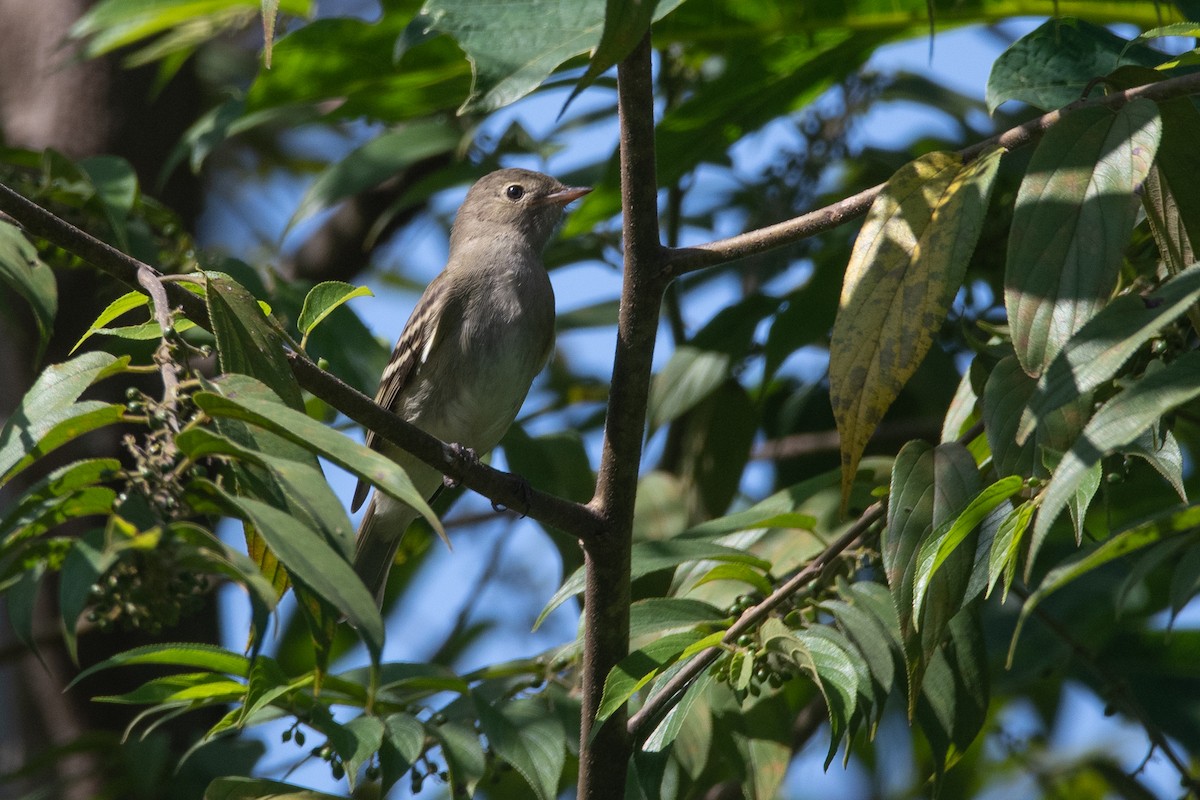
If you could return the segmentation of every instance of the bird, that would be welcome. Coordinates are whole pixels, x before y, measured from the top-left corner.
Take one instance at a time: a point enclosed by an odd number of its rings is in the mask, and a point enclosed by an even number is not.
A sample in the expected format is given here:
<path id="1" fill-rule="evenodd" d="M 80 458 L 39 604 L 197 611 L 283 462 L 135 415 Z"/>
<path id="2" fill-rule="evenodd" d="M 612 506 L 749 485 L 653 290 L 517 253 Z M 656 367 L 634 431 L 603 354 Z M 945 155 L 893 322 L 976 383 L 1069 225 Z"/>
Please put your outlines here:
<path id="1" fill-rule="evenodd" d="M 548 175 L 525 169 L 505 168 L 480 177 L 469 190 L 452 224 L 447 262 L 441 273 L 427 286 L 404 327 L 381 378 L 375 401 L 429 434 L 480 457 L 495 447 L 513 422 L 535 378 L 550 358 L 554 345 L 555 299 L 541 256 L 563 215 L 566 205 L 591 191 L 590 187 L 568 186 Z M 419 514 L 410 506 L 377 491 L 372 494 L 357 535 L 353 568 L 381 606 L 388 575 L 405 529 Z M 441 473 L 367 429 L 364 442 L 401 465 L 421 495 L 430 500 L 444 484 Z M 360 479 L 350 509 L 357 512 L 372 486 Z"/>

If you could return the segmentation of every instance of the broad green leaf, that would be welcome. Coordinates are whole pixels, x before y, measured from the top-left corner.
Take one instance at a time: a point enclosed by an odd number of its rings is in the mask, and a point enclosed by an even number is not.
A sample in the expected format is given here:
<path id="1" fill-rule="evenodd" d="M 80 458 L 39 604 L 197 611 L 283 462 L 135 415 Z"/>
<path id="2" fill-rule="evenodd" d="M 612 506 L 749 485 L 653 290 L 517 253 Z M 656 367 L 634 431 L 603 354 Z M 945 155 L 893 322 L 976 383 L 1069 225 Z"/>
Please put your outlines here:
<path id="1" fill-rule="evenodd" d="M 1044 110 L 1059 108 L 1079 99 L 1095 77 L 1109 74 L 1123 64 L 1137 64 L 1152 68 L 1166 60 L 1166 56 L 1141 45 L 1130 46 L 1129 42 L 1101 26 L 1077 19 L 1053 18 L 1010 46 L 993 64 L 986 91 L 987 111 L 994 112 L 999 105 L 1008 100 L 1018 100 Z"/>
<path id="2" fill-rule="evenodd" d="M 860 676 L 854 655 L 846 649 L 844 639 L 831 629 L 819 626 L 791 633 L 790 637 L 774 636 L 767 647 L 790 656 L 798 667 L 808 673 L 825 698 L 831 726 L 831 740 L 825 766 L 831 761 L 855 711 L 859 694 Z"/>
<path id="3" fill-rule="evenodd" d="M 1006 516 L 992 542 L 988 563 L 987 596 L 1003 575 L 1005 581 L 1002 596 L 1002 601 L 1007 599 L 1007 594 L 1014 576 L 1023 538 L 1038 507 L 1038 500 L 1026 500 Z"/>
<path id="4" fill-rule="evenodd" d="M 360 768 L 367 764 L 382 745 L 385 732 L 384 722 L 378 717 L 364 714 L 349 720 L 343 727 L 350 734 L 354 742 L 354 750 L 343 757 L 346 776 L 350 790 L 353 792 L 358 782 L 357 778 Z"/>
<path id="5" fill-rule="evenodd" d="M 491 751 L 497 758 L 510 765 L 524 778 L 537 800 L 554 800 L 558 795 L 558 787 L 565 760 L 565 732 L 562 726 L 539 699 L 531 697 L 491 704 L 476 692 L 475 699 L 482 732 L 487 738 Z"/>
<path id="6" fill-rule="evenodd" d="M 76 634 L 79 617 L 91 597 L 91 588 L 117 559 L 118 552 L 106 547 L 106 532 L 103 528 L 92 530 L 77 539 L 63 563 L 59 583 L 59 606 L 65 644 L 72 661 L 78 664 L 77 641 Z"/>
<path id="7" fill-rule="evenodd" d="M 721 310 L 688 343 L 678 346 L 667 364 L 654 378 L 651 386 L 648 411 L 652 428 L 660 427 L 692 409 L 725 383 L 735 365 L 745 358 L 759 323 L 777 310 L 781 302 L 780 298 L 755 294 Z"/>
<path id="8" fill-rule="evenodd" d="M 33 634 L 34 613 L 42 577 L 46 571 L 45 564 L 39 563 L 23 571 L 14 583 L 3 591 L 4 603 L 12 632 L 19 641 L 42 661 L 37 642 Z"/>
<path id="9" fill-rule="evenodd" d="M 414 717 L 405 713 L 396 713 L 388 716 L 385 720 L 385 729 L 384 738 L 379 753 L 381 777 L 381 793 L 386 796 L 388 791 L 417 761 L 423 749 L 425 738 L 425 727 Z"/>
<path id="10" fill-rule="evenodd" d="M 364 286 L 356 287 L 340 281 L 324 281 L 313 287 L 305 297 L 303 306 L 297 322 L 297 328 L 306 339 L 313 329 L 339 306 L 357 297 L 374 295 L 370 289 Z"/>
<path id="11" fill-rule="evenodd" d="M 1009 241 L 1005 280 L 1005 302 L 1016 352 L 1026 373 L 1039 377 L 1079 329 L 1100 310 L 1111 293 L 1136 214 L 1136 193 L 1149 174 L 1162 132 L 1157 107 L 1148 100 L 1135 100 L 1115 112 L 1103 107 L 1088 107 L 1069 114 L 1046 132 L 1034 152 L 1017 197 Z"/>
<path id="12" fill-rule="evenodd" d="M 216 702 L 225 703 L 236 701 L 245 695 L 245 684 L 230 679 L 223 675 L 206 672 L 194 673 L 183 673 L 151 679 L 132 691 L 119 695 L 94 696 L 92 701 L 116 704 L 150 704 L 159 705 L 181 702 L 208 704 Z"/>
<path id="13" fill-rule="evenodd" d="M 661 673 L 663 669 L 678 660 L 689 645 L 704 637 L 696 631 L 687 631 L 664 636 L 629 654 L 614 667 L 606 677 L 602 699 L 596 713 L 596 722 L 602 722 L 625 705 L 631 697 Z M 598 731 L 601 726 L 595 725 L 592 732 Z"/>
<path id="14" fill-rule="evenodd" d="M 1092 470 L 1106 454 L 1130 444 L 1166 413 L 1200 395 L 1200 353 L 1189 352 L 1157 372 L 1149 374 L 1105 403 L 1085 427 L 1077 442 L 1063 457 L 1045 490 L 1035 525 L 1027 571 L 1032 568 L 1033 561 L 1052 524 Z"/>
<path id="15" fill-rule="evenodd" d="M 596 79 L 627 56 L 648 32 L 659 0 L 607 0 L 603 20 L 603 29 L 599 42 L 592 52 L 586 72 L 578 79 L 567 102 L 568 103 L 582 91 L 594 83 Z"/>
<path id="16" fill-rule="evenodd" d="M 111 478 L 121 466 L 120 461 L 114 458 L 83 459 L 56 469 L 32 486 L 14 503 L 0 522 L 0 543 L 4 541 L 13 531 L 38 519 L 53 508 L 62 504 L 76 492 Z"/>
<path id="17" fill-rule="evenodd" d="M 987 717 L 989 694 L 987 658 L 978 612 L 972 607 L 967 607 L 951 621 L 946 644 L 933 654 L 928 665 L 917 706 L 917 719 L 929 739 L 935 758 L 934 770 L 937 776 L 955 763 L 975 740 Z"/>
<path id="18" fill-rule="evenodd" d="M 261 8 L 259 0 L 142 0 L 138 3 L 127 0 L 106 0 L 91 7 L 88 12 L 75 23 L 71 30 L 72 38 L 88 38 L 87 54 L 91 56 L 100 55 L 159 34 L 167 33 L 183 25 L 208 19 L 217 18 L 231 9 L 237 11 L 243 22 L 256 16 Z M 307 16 L 311 4 L 306 0 L 279 0 L 279 10 L 290 15 Z"/>
<path id="19" fill-rule="evenodd" d="M 428 733 L 441 744 L 443 757 L 449 774 L 451 794 L 471 796 L 487 769 L 486 756 L 474 728 L 452 721 L 426 728 Z"/>
<path id="20" fill-rule="evenodd" d="M 1124 294 L 1109 302 L 1071 338 L 1040 379 L 1018 430 L 1018 440 L 1024 440 L 1047 413 L 1099 387 L 1112 378 L 1136 351 L 1165 327 L 1183 314 L 1200 299 L 1200 264 L 1187 269 L 1147 295 Z"/>
<path id="21" fill-rule="evenodd" d="M 497 5 L 480 4 L 469 0 L 428 0 L 421 12 L 429 17 L 431 27 L 452 36 L 465 52 L 472 66 L 473 82 L 471 94 L 460 109 L 460 113 L 487 113 L 507 105 L 534 90 L 564 62 L 597 46 L 605 25 L 605 6 L 588 0 L 545 0 Z M 683 0 L 659 0 L 652 17 L 659 20 Z M 513 31 L 521 31 L 520 56 L 514 56 Z M 609 57 L 624 45 L 619 41 L 616 48 L 607 48 Z"/>
<path id="22" fill-rule="evenodd" d="M 770 563 L 745 551 L 703 540 L 678 537 L 671 539 L 634 543 L 631 558 L 631 579 L 636 579 L 661 570 L 673 568 L 686 563 L 704 560 L 746 564 L 764 571 L 770 569 Z M 551 612 L 568 599 L 583 591 L 586 579 L 586 571 L 582 567 L 565 580 L 563 584 L 547 603 L 534 625 L 535 630 Z"/>
<path id="23" fill-rule="evenodd" d="M 737 380 L 729 378 L 677 423 L 679 430 L 677 474 L 688 491 L 688 507 L 693 509 L 692 518 L 711 518 L 724 512 L 737 495 L 742 476 L 758 431 L 759 409 L 757 403 Z"/>
<path id="24" fill-rule="evenodd" d="M 900 627 L 906 636 L 913 630 L 911 611 L 913 607 L 912 590 L 915 584 L 915 564 L 920 545 L 932 528 L 934 481 L 933 448 L 925 442 L 911 441 L 902 448 L 894 461 L 887 510 L 887 523 L 880 536 L 882 562 L 888 586 L 900 615 Z"/>
<path id="25" fill-rule="evenodd" d="M 926 593 L 935 575 L 945 561 L 972 531 L 976 529 L 985 518 L 1023 488 L 1024 480 L 1019 476 L 1012 475 L 1000 479 L 977 495 L 959 515 L 943 523 L 921 545 L 917 560 L 913 601 L 913 619 L 920 620 Z"/>
<path id="26" fill-rule="evenodd" d="M 1187 495 L 1183 482 L 1183 471 L 1184 467 L 1183 454 L 1176 438 L 1172 432 L 1160 426 L 1153 426 L 1129 444 L 1118 449 L 1118 453 L 1143 459 L 1161 475 L 1171 486 L 1183 502 L 1187 502 Z"/>
<path id="27" fill-rule="evenodd" d="M 658 597 L 635 601 L 630 608 L 630 640 L 651 635 L 662 635 L 699 626 L 716 624 L 725 618 L 723 612 L 709 604 L 697 600 L 678 598 Z"/>
<path id="28" fill-rule="evenodd" d="M 402 468 L 390 459 L 352 440 L 348 437 L 302 413 L 265 399 L 260 395 L 244 391 L 235 383 L 221 380 L 214 383 L 224 394 L 219 395 L 208 392 L 197 393 L 193 398 L 196 405 L 212 416 L 241 420 L 264 429 L 325 458 L 337 465 L 370 482 L 386 494 L 409 505 L 420 512 L 444 540 L 445 534 L 440 522 L 423 497 L 419 494 Z"/>
<path id="29" fill-rule="evenodd" d="M 249 375 L 265 383 L 293 409 L 304 409 L 301 393 L 284 355 L 282 336 L 263 313 L 258 304 L 247 290 L 228 276 L 220 273 L 206 273 L 206 297 L 213 333 L 216 339 L 220 365 L 222 372 Z"/>
<path id="30" fill-rule="evenodd" d="M 703 574 L 692 586 L 700 586 L 706 583 L 723 580 L 734 581 L 748 585 L 764 596 L 769 595 L 774 588 L 761 571 L 755 569 L 749 565 L 738 563 L 723 563 L 715 566 Z"/>
<path id="31" fill-rule="evenodd" d="M 78 167 L 94 187 L 95 195 L 119 246 L 126 250 L 130 247 L 126 221 L 136 202 L 139 191 L 137 175 L 130 163 L 120 156 L 100 155 L 78 161 Z"/>
<path id="32" fill-rule="evenodd" d="M 460 144 L 462 133 L 459 128 L 440 119 L 427 119 L 412 122 L 374 138 L 322 172 L 308 189 L 288 224 L 289 228 L 319 211 L 377 185 L 382 181 L 420 161 L 436 155 L 453 152 Z M 306 334 L 310 327 L 299 324 L 301 332 Z"/>
<path id="33" fill-rule="evenodd" d="M 7 466 L 7 471 L 0 475 L 0 486 L 4 485 L 18 474 L 51 452 L 95 430 L 125 421 L 125 406 L 102 403 L 98 401 L 81 401 L 60 412 L 50 411 L 50 416 L 57 421 L 45 434 L 31 442 L 21 435 L 21 440 L 28 442 L 24 456 L 10 467 L 2 461 L 8 454 L 3 434 L 0 434 L 0 469 Z M 10 418 L 10 423 L 14 420 L 15 416 Z"/>
<path id="34" fill-rule="evenodd" d="M 1200 251 L 1200 187 L 1188 177 L 1200 170 L 1200 154 L 1193 145 L 1200 135 L 1200 114 L 1190 98 L 1179 98 L 1158 103 L 1163 122 L 1162 139 L 1152 173 L 1147 182 L 1143 202 L 1151 228 L 1164 259 L 1173 271 L 1179 271 L 1195 262 Z"/>
<path id="35" fill-rule="evenodd" d="M 86 669 L 73 679 L 70 686 L 75 685 L 94 673 L 116 667 L 136 665 L 160 665 L 199 669 L 245 678 L 249 675 L 251 659 L 216 646 L 192 643 L 169 643 L 143 646 L 122 652 Z"/>
<path id="36" fill-rule="evenodd" d="M 214 779 L 206 788 L 203 800 L 281 800 L 344 800 L 344 798 L 293 785 L 267 779 L 237 776 L 228 776 Z"/>
<path id="37" fill-rule="evenodd" d="M 57 311 L 57 286 L 52 270 L 38 258 L 36 249 L 14 225 L 0 219 L 0 284 L 19 295 L 28 305 L 38 332 L 39 340 L 33 363 L 39 363 L 51 335 Z"/>
<path id="38" fill-rule="evenodd" d="M 328 543 L 342 554 L 344 559 L 351 560 L 354 552 L 354 528 L 341 503 L 316 465 L 277 457 L 252 450 L 204 428 L 193 428 L 182 432 L 176 438 L 176 443 L 182 452 L 195 460 L 214 455 L 228 456 L 255 464 L 269 471 L 275 480 L 275 485 L 285 493 L 292 516 L 302 515 L 309 526 L 321 532 Z M 270 503 L 273 497 L 268 496 L 258 498 Z"/>
<path id="39" fill-rule="evenodd" d="M 1193 545 L 1186 548 L 1178 559 L 1172 574 L 1170 588 L 1171 619 L 1173 623 L 1183 609 L 1195 595 L 1200 586 L 1200 548 Z"/>
<path id="40" fill-rule="evenodd" d="M 687 722 L 692 711 L 705 696 L 714 678 L 710 671 L 705 671 L 694 681 L 689 686 L 682 696 L 646 738 L 641 748 L 650 752 L 661 752 L 674 743 Z"/>
<path id="41" fill-rule="evenodd" d="M 349 620 L 363 638 L 374 658 L 378 659 L 384 640 L 384 627 L 373 597 L 356 575 L 349 563 L 332 548 L 319 533 L 283 511 L 253 498 L 236 496 L 210 483 L 205 492 L 230 513 L 253 524 L 271 550 L 287 568 L 293 580 L 301 582 Z M 201 482 L 193 481 L 193 488 L 202 489 Z"/>
<path id="42" fill-rule="evenodd" d="M 1200 506 L 1189 506 L 1182 509 L 1171 509 L 1157 514 L 1148 520 L 1134 525 L 1117 533 L 1097 547 L 1074 554 L 1048 572 L 1036 589 L 1026 600 L 1022 607 L 1009 649 L 1008 664 L 1011 665 L 1017 642 L 1024 625 L 1030 615 L 1047 597 L 1080 577 L 1122 556 L 1177 535 L 1189 533 L 1200 528 Z"/>
<path id="43" fill-rule="evenodd" d="M 992 185 L 1003 150 L 993 149 L 965 167 L 957 154 L 933 152 L 907 164 L 891 177 L 873 204 L 858 236 L 846 273 L 830 344 L 830 394 L 841 442 L 843 507 L 848 499 L 862 452 L 881 419 L 921 363 L 945 317 L 959 287 L 983 225 Z"/>
<path id="44" fill-rule="evenodd" d="M 30 453 L 56 426 L 73 418 L 108 406 L 97 401 L 76 402 L 85 389 L 93 383 L 124 368 L 129 359 L 118 359 L 108 353 L 97 352 L 84 354 L 64 363 L 51 366 L 42 372 L 22 399 L 20 404 L 10 415 L 0 433 L 0 485 L 6 483 L 15 473 L 15 467 L 19 462 L 31 463 Z"/>

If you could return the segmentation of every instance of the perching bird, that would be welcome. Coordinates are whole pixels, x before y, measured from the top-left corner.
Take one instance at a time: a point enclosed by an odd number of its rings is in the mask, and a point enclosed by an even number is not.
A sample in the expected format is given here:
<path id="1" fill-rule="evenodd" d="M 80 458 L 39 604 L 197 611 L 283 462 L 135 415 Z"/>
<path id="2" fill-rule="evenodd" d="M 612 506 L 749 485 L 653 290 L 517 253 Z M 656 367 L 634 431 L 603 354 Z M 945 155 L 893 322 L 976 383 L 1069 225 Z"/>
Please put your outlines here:
<path id="1" fill-rule="evenodd" d="M 553 291 L 541 257 L 566 205 L 591 189 L 568 186 L 548 176 L 524 169 L 503 169 L 484 176 L 472 186 L 452 226 L 447 265 L 423 293 L 405 327 L 382 376 L 376 401 L 436 438 L 468 448 L 481 456 L 498 444 L 521 407 L 533 380 L 553 352 L 555 307 Z M 354 568 L 379 602 L 404 529 L 419 515 L 409 506 L 376 491 L 359 526 Z M 443 480 L 438 471 L 367 431 L 365 442 L 401 464 L 422 496 L 433 497 Z M 351 507 L 357 511 L 371 487 L 360 480 Z"/>

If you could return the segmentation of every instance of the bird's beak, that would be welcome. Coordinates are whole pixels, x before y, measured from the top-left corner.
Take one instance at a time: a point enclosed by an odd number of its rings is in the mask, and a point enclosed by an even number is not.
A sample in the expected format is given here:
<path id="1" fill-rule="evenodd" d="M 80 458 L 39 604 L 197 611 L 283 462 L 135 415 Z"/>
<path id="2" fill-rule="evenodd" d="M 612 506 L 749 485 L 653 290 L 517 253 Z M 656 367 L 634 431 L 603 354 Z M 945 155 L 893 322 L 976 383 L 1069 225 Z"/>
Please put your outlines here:
<path id="1" fill-rule="evenodd" d="M 542 202 L 562 206 L 564 206 L 588 193 L 592 191 L 592 187 L 565 187 L 542 198 Z"/>

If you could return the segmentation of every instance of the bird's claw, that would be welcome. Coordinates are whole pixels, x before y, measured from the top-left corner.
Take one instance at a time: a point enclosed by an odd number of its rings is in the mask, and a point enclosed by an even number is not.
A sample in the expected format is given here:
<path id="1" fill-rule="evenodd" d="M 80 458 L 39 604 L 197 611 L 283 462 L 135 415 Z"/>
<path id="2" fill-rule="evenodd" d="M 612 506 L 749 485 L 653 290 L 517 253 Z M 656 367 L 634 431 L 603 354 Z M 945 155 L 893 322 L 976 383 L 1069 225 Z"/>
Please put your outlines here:
<path id="1" fill-rule="evenodd" d="M 519 482 L 519 491 L 524 509 L 520 514 L 520 518 L 526 518 L 531 507 L 532 497 L 532 489 L 530 483 L 522 476 L 516 475 L 514 476 Z M 510 510 L 508 507 L 501 503 L 493 501 L 491 506 L 495 512 L 500 513 Z"/>
<path id="2" fill-rule="evenodd" d="M 453 456 L 456 460 L 473 464 L 478 463 L 478 456 L 474 450 L 459 443 L 450 443 L 449 446 Z M 455 488 L 460 484 L 459 480 L 448 475 L 443 475 L 443 484 L 446 488 L 451 489 Z"/>

